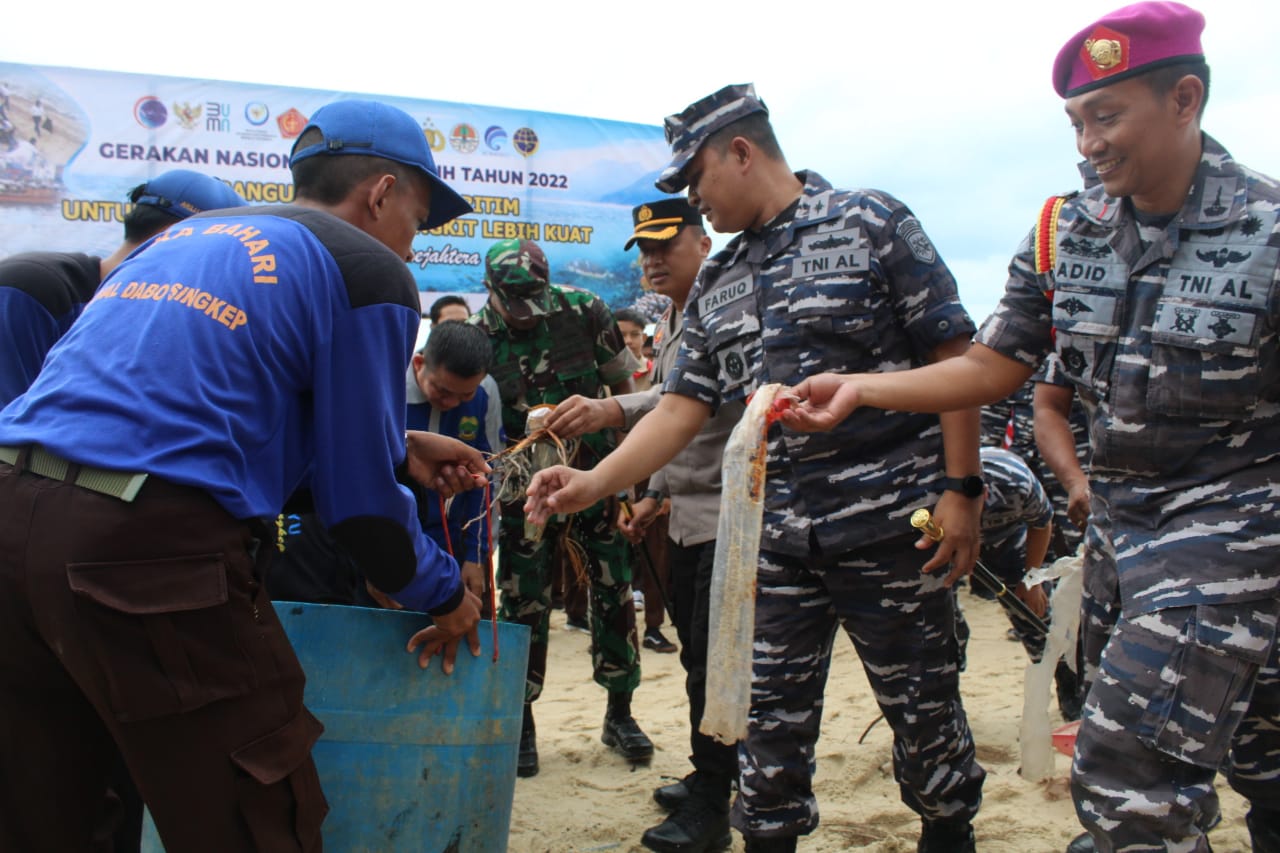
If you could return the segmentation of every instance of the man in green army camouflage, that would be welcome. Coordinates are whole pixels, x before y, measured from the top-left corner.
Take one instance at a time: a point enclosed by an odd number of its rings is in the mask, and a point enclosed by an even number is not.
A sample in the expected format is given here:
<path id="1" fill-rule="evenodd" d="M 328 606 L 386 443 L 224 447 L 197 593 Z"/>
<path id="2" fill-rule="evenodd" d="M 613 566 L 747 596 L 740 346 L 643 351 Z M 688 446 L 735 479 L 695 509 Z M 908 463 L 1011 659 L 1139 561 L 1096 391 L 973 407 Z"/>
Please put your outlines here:
<path id="1" fill-rule="evenodd" d="M 573 516 L 552 518 L 537 541 L 526 538 L 522 495 L 501 507 L 498 580 L 502 592 L 501 619 L 530 626 L 532 633 L 517 773 L 525 778 L 539 772 L 532 707 L 542 690 L 546 668 L 552 567 L 557 542 L 566 534 L 583 547 L 590 588 L 593 678 L 609 692 L 602 740 L 632 762 L 644 762 L 652 757 L 653 745 L 631 716 L 630 701 L 640 675 L 628 542 L 615 527 L 616 514 L 602 501 Z M 490 373 L 499 386 L 504 425 L 510 443 L 525 438 L 528 410 L 546 403 L 552 406 L 575 394 L 593 398 L 632 391 L 631 376 L 641 367 L 625 345 L 614 318 L 602 300 L 588 292 L 549 283 L 549 262 L 534 241 L 509 239 L 496 243 L 486 255 L 485 284 L 489 291 L 489 302 L 469 320 L 489 333 L 494 352 Z M 610 429 L 582 437 L 576 464 L 589 469 L 615 447 L 616 438 Z"/>

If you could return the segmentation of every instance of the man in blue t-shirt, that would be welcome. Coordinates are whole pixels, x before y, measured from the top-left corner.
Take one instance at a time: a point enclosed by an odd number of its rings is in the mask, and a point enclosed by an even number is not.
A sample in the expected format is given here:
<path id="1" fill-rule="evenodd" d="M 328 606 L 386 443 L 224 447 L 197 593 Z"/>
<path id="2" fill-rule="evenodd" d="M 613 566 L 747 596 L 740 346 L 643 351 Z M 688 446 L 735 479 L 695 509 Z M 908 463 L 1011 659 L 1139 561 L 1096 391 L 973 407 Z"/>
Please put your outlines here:
<path id="1" fill-rule="evenodd" d="M 296 203 L 207 212 L 176 223 L 109 275 L 66 335 L 52 348 L 35 383 L 0 413 L 0 727 L 0 767 L 57 767 L 56 774 L 0 774 L 0 850 L 90 849 L 113 755 L 123 754 L 169 850 L 319 850 L 326 806 L 310 750 L 323 728 L 302 704 L 304 674 L 261 584 L 274 538 L 269 522 L 300 487 L 309 487 L 319 519 L 375 586 L 409 610 L 430 612 L 434 623 L 411 640 L 422 665 L 442 650 L 447 673 L 462 638 L 478 654 L 479 599 L 464 588 L 456 563 L 422 533 L 412 493 L 397 482 L 411 474 L 440 488 L 461 484 L 488 470 L 479 453 L 459 442 L 404 430 L 404 377 L 421 317 L 417 289 L 405 262 L 416 234 L 470 212 L 470 206 L 440 179 L 419 124 L 403 111 L 368 101 L 344 100 L 316 110 L 291 152 Z"/>
<path id="2" fill-rule="evenodd" d="M 456 438 L 488 456 L 504 448 L 506 440 L 501 417 L 501 401 L 495 381 L 487 374 L 493 351 L 487 335 L 479 327 L 456 321 L 444 321 L 433 327 L 426 342 L 413 357 L 406 383 L 407 427 Z M 448 526 L 442 523 L 443 496 L 424 489 L 417 492 L 419 516 L 426 534 L 458 560 L 465 585 L 482 597 L 493 581 L 485 569 L 490 542 L 490 516 L 482 489 L 471 490 L 455 496 L 447 508 Z"/>
<path id="3" fill-rule="evenodd" d="M 127 198 L 133 204 L 123 221 L 124 240 L 111 255 L 101 258 L 81 253 L 36 251 L 16 254 L 0 261 L 0 408 L 27 389 L 37 375 L 50 348 L 67 330 L 92 297 L 100 282 L 144 242 L 173 224 L 202 211 L 245 206 L 246 202 L 228 185 L 217 179 L 191 170 L 173 169 L 131 189 Z"/>

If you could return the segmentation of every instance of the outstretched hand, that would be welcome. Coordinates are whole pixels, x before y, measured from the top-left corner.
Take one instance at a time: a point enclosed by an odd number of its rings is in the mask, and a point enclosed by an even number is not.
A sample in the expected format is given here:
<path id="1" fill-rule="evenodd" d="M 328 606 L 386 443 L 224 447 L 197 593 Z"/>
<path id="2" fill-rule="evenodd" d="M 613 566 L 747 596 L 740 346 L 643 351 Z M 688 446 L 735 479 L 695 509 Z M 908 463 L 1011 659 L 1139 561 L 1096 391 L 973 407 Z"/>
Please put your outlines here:
<path id="1" fill-rule="evenodd" d="M 829 431 L 845 420 L 859 405 L 858 389 L 849 377 L 830 373 L 824 373 L 806 379 L 785 392 L 796 400 L 789 408 L 781 411 L 778 419 L 786 428 L 801 432 Z"/>
<path id="2" fill-rule="evenodd" d="M 583 510 L 594 504 L 604 495 L 596 490 L 592 473 L 564 466 L 554 466 L 535 473 L 527 490 L 527 500 L 524 506 L 525 519 L 534 524 L 544 524 L 553 515 L 560 513 L 571 513 Z"/>
<path id="3" fill-rule="evenodd" d="M 561 439 L 572 439 L 585 434 L 598 432 L 610 426 L 619 427 L 623 425 L 622 411 L 618 404 L 610 398 L 590 398 L 580 395 L 573 395 L 558 404 L 545 421 L 545 426 Z"/>

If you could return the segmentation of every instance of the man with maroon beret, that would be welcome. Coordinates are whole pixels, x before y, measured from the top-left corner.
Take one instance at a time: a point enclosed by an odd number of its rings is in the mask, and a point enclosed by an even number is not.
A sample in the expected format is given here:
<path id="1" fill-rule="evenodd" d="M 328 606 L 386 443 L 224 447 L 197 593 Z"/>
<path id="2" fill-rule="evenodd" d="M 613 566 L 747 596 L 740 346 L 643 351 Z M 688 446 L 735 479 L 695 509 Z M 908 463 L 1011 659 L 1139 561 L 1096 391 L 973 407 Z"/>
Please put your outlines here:
<path id="1" fill-rule="evenodd" d="M 896 411 L 945 411 L 1000 399 L 1022 384 L 1048 352 L 1055 349 L 1091 420 L 1092 492 L 1082 629 L 1090 685 L 1071 772 L 1077 815 L 1087 830 L 1068 851 L 1208 853 L 1207 830 L 1216 818 L 1215 775 L 1219 770 L 1251 806 L 1246 819 L 1255 853 L 1280 852 L 1280 501 L 1280 191 L 1280 184 L 1235 162 L 1225 148 L 1200 128 L 1210 78 L 1200 42 L 1204 16 L 1176 2 L 1145 2 L 1114 11 L 1074 35 L 1057 55 L 1052 78 L 1073 128 L 1090 187 L 1077 194 L 1051 201 L 1013 259 L 1004 297 L 965 355 L 909 372 L 811 377 L 793 390 L 806 401 L 782 418 L 790 429 L 829 429 L 861 405 Z"/>

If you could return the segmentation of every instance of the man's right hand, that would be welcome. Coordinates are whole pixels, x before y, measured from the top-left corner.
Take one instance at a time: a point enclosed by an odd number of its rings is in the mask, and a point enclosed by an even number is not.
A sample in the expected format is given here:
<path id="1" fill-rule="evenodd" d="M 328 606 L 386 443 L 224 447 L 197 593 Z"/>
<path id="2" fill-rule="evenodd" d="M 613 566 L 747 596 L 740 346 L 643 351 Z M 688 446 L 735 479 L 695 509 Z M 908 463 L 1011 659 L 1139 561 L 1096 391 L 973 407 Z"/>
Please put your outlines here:
<path id="1" fill-rule="evenodd" d="M 634 544 L 642 540 L 646 531 L 660 514 L 661 504 L 652 498 L 644 498 L 630 505 L 631 510 L 629 515 L 624 511 L 620 513 L 618 526 L 621 532 Z"/>
<path id="2" fill-rule="evenodd" d="M 1086 527 L 1091 513 L 1091 490 L 1087 480 L 1083 480 L 1072 486 L 1068 493 L 1068 518 L 1076 527 L 1083 531 Z"/>
<path id="3" fill-rule="evenodd" d="M 594 471 L 584 471 L 564 466 L 554 466 L 541 470 L 535 474 L 526 493 L 528 497 L 523 509 L 526 521 L 536 524 L 545 524 L 551 516 L 560 513 L 573 513 L 587 509 L 607 494 L 607 490 L 601 490 L 596 486 Z"/>
<path id="4" fill-rule="evenodd" d="M 611 398 L 594 399 L 578 395 L 573 395 L 558 404 L 546 422 L 546 426 L 561 439 L 571 439 L 585 434 L 598 432 L 609 427 L 623 427 L 622 408 Z"/>

